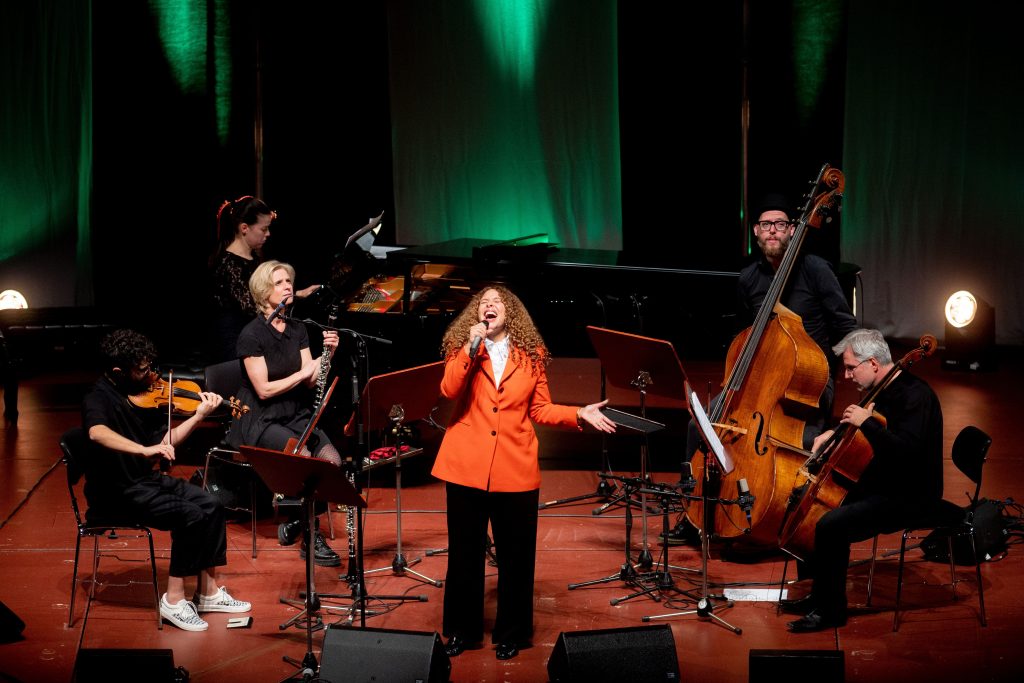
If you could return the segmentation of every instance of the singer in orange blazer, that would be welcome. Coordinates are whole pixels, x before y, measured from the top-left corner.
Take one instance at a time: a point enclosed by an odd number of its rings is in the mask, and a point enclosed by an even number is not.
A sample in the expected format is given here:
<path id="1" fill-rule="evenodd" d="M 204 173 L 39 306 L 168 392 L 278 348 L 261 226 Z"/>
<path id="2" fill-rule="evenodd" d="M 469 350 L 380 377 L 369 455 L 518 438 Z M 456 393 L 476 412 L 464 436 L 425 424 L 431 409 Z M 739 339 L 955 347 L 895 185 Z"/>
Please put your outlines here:
<path id="1" fill-rule="evenodd" d="M 550 354 L 521 301 L 505 287 L 493 286 L 480 291 L 447 330 L 442 345 L 447 362 L 440 392 L 456 404 L 431 473 L 446 482 L 449 563 L 445 585 L 443 634 L 449 638 L 444 650 L 452 658 L 467 648 L 479 646 L 483 638 L 485 556 L 490 524 L 496 554 L 499 559 L 497 609 L 492 637 L 498 660 L 517 656 L 519 648 L 529 646 L 533 631 L 533 592 L 540 480 L 538 442 L 533 423 L 581 429 L 585 422 L 602 431 L 614 431 L 614 424 L 599 411 L 607 401 L 578 408 L 552 403 L 545 370 Z"/>
<path id="2" fill-rule="evenodd" d="M 491 360 L 485 348 L 479 351 L 479 363 L 471 360 L 467 351 L 461 350 L 446 365 L 440 394 L 454 400 L 471 396 L 473 400 L 460 400 L 450 421 L 433 470 L 433 475 L 446 481 L 482 490 L 512 492 L 539 489 L 541 480 L 538 458 L 538 441 L 533 423 L 577 429 L 577 407 L 552 403 L 544 369 L 534 374 L 529 366 L 513 355 L 508 360 L 499 386 L 495 383 Z"/>

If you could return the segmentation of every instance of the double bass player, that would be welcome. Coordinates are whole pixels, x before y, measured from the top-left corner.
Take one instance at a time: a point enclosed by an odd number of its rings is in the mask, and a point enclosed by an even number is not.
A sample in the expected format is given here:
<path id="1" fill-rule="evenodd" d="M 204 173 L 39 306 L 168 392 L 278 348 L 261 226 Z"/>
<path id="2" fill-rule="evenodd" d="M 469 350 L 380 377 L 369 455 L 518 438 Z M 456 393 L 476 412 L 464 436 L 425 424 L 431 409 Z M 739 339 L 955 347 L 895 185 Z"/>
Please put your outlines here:
<path id="1" fill-rule="evenodd" d="M 782 297 L 782 303 L 801 318 L 804 329 L 827 358 L 831 345 L 858 326 L 837 278 L 828 262 L 816 255 L 802 254 L 799 258 Z M 787 251 L 795 230 L 793 207 L 784 195 L 772 193 L 764 196 L 755 213 L 757 219 L 751 227 L 762 256 L 742 269 L 737 284 L 739 322 L 743 328 L 749 326 L 758 312 Z M 820 414 L 817 422 L 808 424 L 804 436 L 804 447 L 809 448 L 814 437 L 823 430 L 831 411 L 835 387 L 830 374 L 819 404 Z M 669 533 L 669 545 L 699 544 L 696 529 L 681 519 Z M 688 424 L 685 452 L 682 459 L 684 479 L 701 440 L 695 424 Z"/>
<path id="2" fill-rule="evenodd" d="M 813 547 L 805 566 L 813 579 L 810 595 L 782 602 L 783 610 L 804 615 L 786 625 L 792 633 L 806 633 L 844 625 L 847 617 L 846 580 L 851 544 L 871 538 L 880 533 L 891 533 L 914 524 L 937 505 L 943 494 L 942 461 L 943 419 L 938 397 L 926 382 L 905 371 L 890 377 L 894 364 L 889 347 L 879 330 L 857 329 L 845 336 L 832 350 L 842 361 L 844 376 L 852 380 L 860 392 L 868 394 L 877 387 L 881 387 L 874 401 L 865 405 L 851 404 L 843 410 L 840 424 L 859 429 L 872 451 L 868 464 L 839 507 L 826 512 L 815 525 Z M 832 429 L 815 438 L 812 450 L 816 452 L 833 436 Z"/>

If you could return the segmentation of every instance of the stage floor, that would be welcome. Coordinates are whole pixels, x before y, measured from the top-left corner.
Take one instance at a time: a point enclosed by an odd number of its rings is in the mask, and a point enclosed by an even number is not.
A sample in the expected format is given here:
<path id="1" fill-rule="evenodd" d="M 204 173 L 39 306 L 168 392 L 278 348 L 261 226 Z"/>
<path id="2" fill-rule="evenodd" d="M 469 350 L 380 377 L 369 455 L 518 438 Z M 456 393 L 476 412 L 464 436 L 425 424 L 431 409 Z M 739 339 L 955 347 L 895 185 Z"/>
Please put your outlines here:
<path id="1" fill-rule="evenodd" d="M 695 599 L 703 594 L 700 552 L 691 547 L 669 549 L 670 585 L 650 596 L 620 578 L 627 559 L 627 523 L 621 505 L 595 516 L 604 499 L 596 497 L 541 510 L 538 543 L 534 646 L 510 661 L 498 661 L 490 644 L 452 659 L 451 681 L 547 681 L 547 664 L 560 634 L 587 630 L 632 629 L 665 623 L 672 631 L 682 681 L 713 683 L 747 681 L 750 650 L 842 651 L 847 681 L 1020 681 L 1024 675 L 1024 651 L 1020 646 L 1024 558 L 1014 536 L 1008 554 L 982 566 L 988 627 L 980 627 L 974 580 L 960 584 L 960 601 L 952 601 L 948 587 L 923 586 L 948 580 L 948 566 L 924 560 L 916 550 L 907 566 L 900 630 L 892 632 L 897 561 L 893 556 L 878 563 L 872 609 L 864 607 L 870 542 L 855 547 L 848 588 L 853 611 L 847 627 L 794 636 L 770 600 L 783 571 L 783 554 L 743 559 L 728 555 L 721 541 L 712 546 L 707 567 L 708 593 L 735 597 L 732 608 L 713 598 L 713 614 L 741 631 L 739 635 L 711 617 L 673 614 L 694 609 Z M 281 681 L 297 672 L 284 658 L 302 659 L 308 652 L 306 628 L 281 626 L 300 611 L 280 599 L 298 597 L 305 587 L 305 571 L 296 549 L 278 546 L 273 519 L 257 524 L 257 557 L 251 557 L 249 524 L 228 525 L 229 561 L 220 578 L 235 596 L 253 602 L 251 629 L 226 629 L 227 614 L 209 615 L 210 631 L 190 634 L 167 625 L 158 631 L 146 586 L 102 588 L 86 617 L 85 588 L 79 587 L 74 624 L 67 626 L 75 532 L 57 440 L 64 430 L 77 423 L 81 378 L 31 377 L 22 386 L 20 424 L 5 427 L 0 475 L 0 600 L 27 624 L 20 640 L 0 645 L 0 681 L 69 682 L 79 648 L 172 649 L 174 664 L 189 670 L 192 682 Z M 1019 415 L 1020 363 L 999 373 L 967 374 L 922 370 L 942 399 L 947 431 L 946 497 L 962 500 L 968 484 L 947 459 L 953 436 L 964 424 L 975 423 L 994 437 L 982 494 L 995 499 L 1018 497 L 1024 462 L 1011 429 Z M 406 601 L 370 599 L 366 627 L 430 633 L 440 630 L 443 589 L 391 566 L 396 556 L 398 519 L 393 473 L 376 469 L 367 483 L 364 546 L 366 569 L 384 568 L 365 577 L 370 596 L 410 596 Z M 445 579 L 445 548 L 444 491 L 412 458 L 403 469 L 401 532 L 402 551 L 412 570 L 432 580 Z M 599 458 L 581 458 L 580 469 L 545 468 L 541 499 L 547 501 L 597 492 Z M 315 591 L 342 597 L 323 599 L 322 621 L 344 628 L 360 628 L 361 617 L 348 627 L 351 592 L 345 568 L 315 568 Z M 664 521 L 661 515 L 633 515 L 628 557 L 634 559 L 646 540 L 657 563 L 663 561 L 657 537 Z M 146 577 L 145 565 L 105 561 L 100 573 L 113 581 Z M 335 510 L 333 548 L 347 556 L 346 514 Z M 161 588 L 166 580 L 169 535 L 156 532 Z M 488 567 L 488 628 L 492 620 L 496 568 Z M 880 537 L 879 552 L 899 549 L 899 535 Z M 323 630 L 313 633 L 312 655 L 322 659 Z M 674 482 L 678 473 L 653 470 L 656 481 Z M 195 465 L 178 465 L 173 474 L 188 477 Z M 382 658 L 377 680 L 387 680 L 388 662 Z M 606 582 L 570 589 L 569 585 L 599 579 Z M 575 401 L 563 391 L 556 398 Z"/>

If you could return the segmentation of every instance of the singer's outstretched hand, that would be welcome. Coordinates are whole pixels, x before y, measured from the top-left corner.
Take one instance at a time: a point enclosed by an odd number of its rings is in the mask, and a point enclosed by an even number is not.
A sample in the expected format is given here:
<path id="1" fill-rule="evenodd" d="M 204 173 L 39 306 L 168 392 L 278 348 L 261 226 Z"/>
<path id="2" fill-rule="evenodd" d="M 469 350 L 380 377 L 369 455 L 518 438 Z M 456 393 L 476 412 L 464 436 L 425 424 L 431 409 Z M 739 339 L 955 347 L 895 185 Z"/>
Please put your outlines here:
<path id="1" fill-rule="evenodd" d="M 585 421 L 597 430 L 608 433 L 612 433 L 616 431 L 616 425 L 599 410 L 608 404 L 608 399 L 598 403 L 590 404 L 579 409 L 577 414 L 578 420 Z"/>

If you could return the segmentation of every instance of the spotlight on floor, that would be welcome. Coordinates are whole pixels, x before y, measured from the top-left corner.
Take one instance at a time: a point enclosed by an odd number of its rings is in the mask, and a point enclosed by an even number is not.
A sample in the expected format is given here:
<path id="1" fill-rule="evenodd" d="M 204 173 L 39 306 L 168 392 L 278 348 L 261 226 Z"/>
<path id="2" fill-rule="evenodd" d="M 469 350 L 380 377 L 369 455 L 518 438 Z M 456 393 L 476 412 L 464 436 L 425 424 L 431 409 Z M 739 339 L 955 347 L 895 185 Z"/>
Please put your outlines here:
<path id="1" fill-rule="evenodd" d="M 996 357 L 995 348 L 995 316 L 993 307 L 969 291 L 962 290 L 954 293 L 947 299 L 945 306 L 945 351 L 943 359 L 943 367 L 947 369 L 960 369 L 977 371 L 994 369 Z"/>

